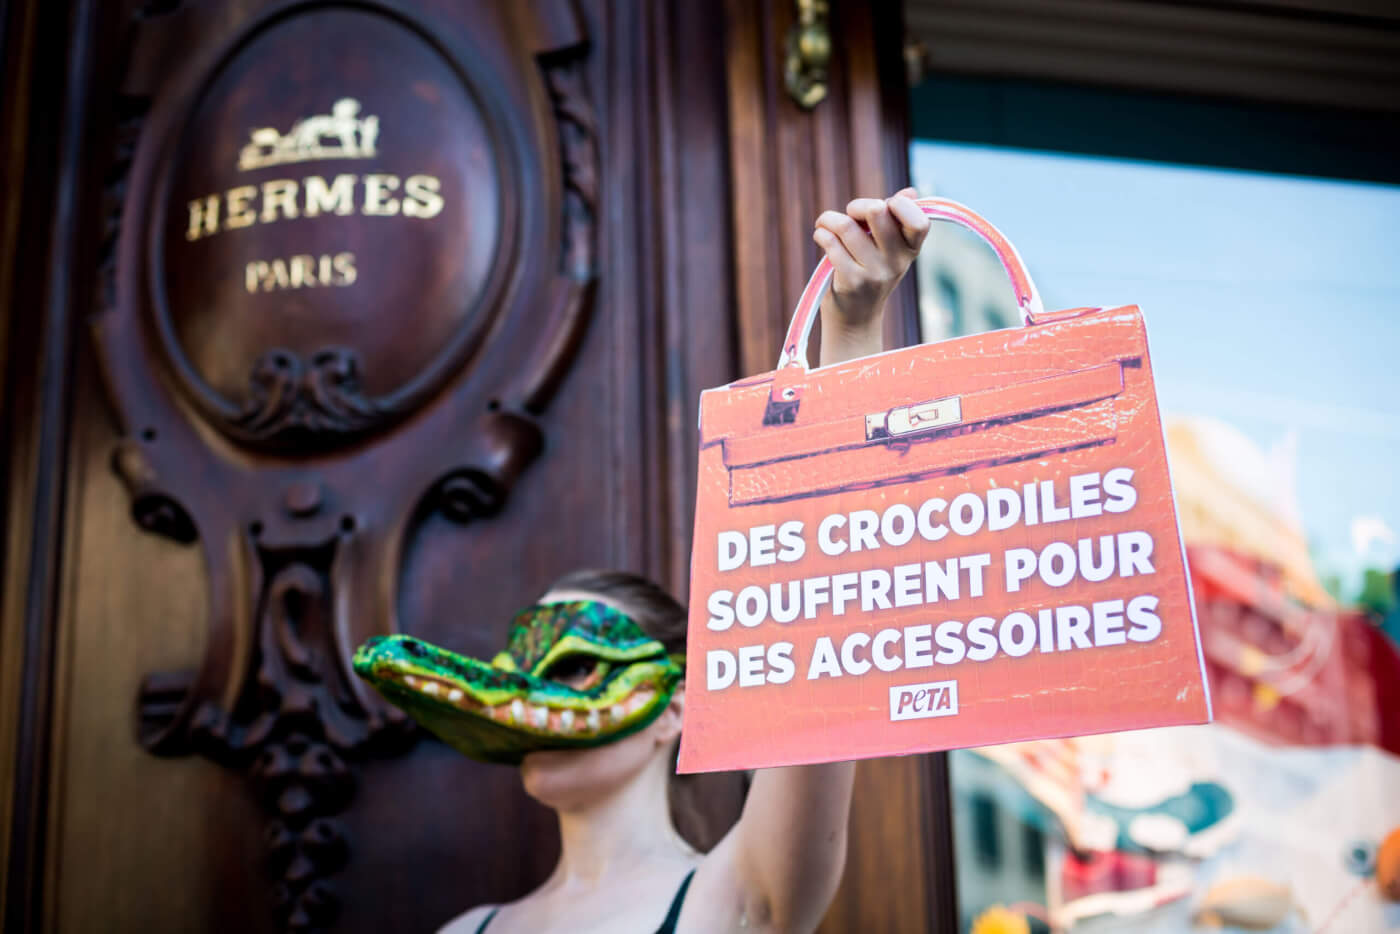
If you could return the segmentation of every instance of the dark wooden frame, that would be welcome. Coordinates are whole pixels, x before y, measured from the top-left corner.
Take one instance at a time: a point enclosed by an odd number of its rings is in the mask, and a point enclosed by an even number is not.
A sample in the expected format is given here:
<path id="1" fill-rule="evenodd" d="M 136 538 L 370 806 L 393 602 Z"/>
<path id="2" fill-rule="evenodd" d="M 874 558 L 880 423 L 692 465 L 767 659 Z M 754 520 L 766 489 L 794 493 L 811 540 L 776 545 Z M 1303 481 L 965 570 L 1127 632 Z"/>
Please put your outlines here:
<path id="1" fill-rule="evenodd" d="M 68 494 L 65 466 L 70 439 L 71 373 L 78 355 L 77 335 L 91 300 L 92 281 L 73 276 L 73 269 L 93 264 L 99 243 L 81 219 L 93 216 L 101 195 L 100 182 L 88 169 L 96 153 L 102 152 L 110 125 L 94 112 L 94 94 L 116 51 L 97 38 L 121 19 L 120 10 L 88 0 L 64 4 L 11 4 L 4 9 L 3 59 L 6 63 L 3 135 L 12 142 L 3 167 L 7 209 L 0 235 L 0 312 L 5 333 L 3 409 L 4 493 L 3 607 L 0 627 L 0 706 L 15 713 L 0 720 L 0 753 L 8 773 L 0 825 L 7 832 L 3 880 L 3 922 L 5 931 L 38 930 L 48 896 L 42 884 L 46 863 L 57 634 L 52 622 L 62 599 Z"/>

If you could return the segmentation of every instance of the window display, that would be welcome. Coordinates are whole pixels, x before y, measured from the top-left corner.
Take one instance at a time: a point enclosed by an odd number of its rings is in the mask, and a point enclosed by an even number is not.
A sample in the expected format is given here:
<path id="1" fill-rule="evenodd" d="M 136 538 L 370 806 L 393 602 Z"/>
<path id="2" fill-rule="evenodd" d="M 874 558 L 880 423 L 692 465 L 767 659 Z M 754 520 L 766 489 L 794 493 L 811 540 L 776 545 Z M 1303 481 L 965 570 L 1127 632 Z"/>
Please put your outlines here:
<path id="1" fill-rule="evenodd" d="M 1400 235 L 1400 187 L 1125 161 L 920 140 L 912 148 L 913 177 L 922 195 L 977 202 L 1016 240 L 1049 306 L 1068 296 L 1110 306 L 1127 296 L 1144 307 L 1216 720 L 1215 724 L 989 747 L 951 754 L 959 905 L 964 928 L 984 934 L 1015 930 L 1172 932 L 1219 926 L 1278 931 L 1372 932 L 1400 928 L 1394 866 L 1400 849 L 1400 626 L 1396 592 L 1400 547 L 1400 488 L 1391 478 L 1400 450 L 1400 408 L 1393 391 L 1400 270 L 1392 260 Z M 955 230 L 936 229 L 919 262 L 920 312 L 926 341 L 1005 326 L 1016 320 L 1014 299 L 994 261 Z"/>

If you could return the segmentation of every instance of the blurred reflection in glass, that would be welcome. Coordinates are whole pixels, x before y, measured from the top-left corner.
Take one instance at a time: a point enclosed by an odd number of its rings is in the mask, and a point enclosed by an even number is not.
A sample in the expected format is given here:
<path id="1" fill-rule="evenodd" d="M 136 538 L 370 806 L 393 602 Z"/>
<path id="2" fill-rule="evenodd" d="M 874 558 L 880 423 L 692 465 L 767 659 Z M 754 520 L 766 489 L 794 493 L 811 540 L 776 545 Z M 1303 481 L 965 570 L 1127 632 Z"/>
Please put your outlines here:
<path id="1" fill-rule="evenodd" d="M 1138 303 L 1147 320 L 1217 724 L 1004 746 L 952 754 L 958 894 L 964 928 L 991 934 L 1021 923 L 1028 930 L 1179 932 L 1203 923 L 1282 931 L 1370 932 L 1400 929 L 1400 904 L 1385 898 L 1374 856 L 1400 821 L 1400 632 L 1396 571 L 1400 563 L 1400 415 L 1395 362 L 1400 329 L 1400 187 L 918 141 L 910 153 L 917 188 L 972 205 L 1006 232 L 1028 263 L 1049 308 Z M 1019 320 L 997 261 L 979 242 L 950 225 L 936 225 L 919 267 L 921 319 L 928 341 L 1010 325 Z"/>

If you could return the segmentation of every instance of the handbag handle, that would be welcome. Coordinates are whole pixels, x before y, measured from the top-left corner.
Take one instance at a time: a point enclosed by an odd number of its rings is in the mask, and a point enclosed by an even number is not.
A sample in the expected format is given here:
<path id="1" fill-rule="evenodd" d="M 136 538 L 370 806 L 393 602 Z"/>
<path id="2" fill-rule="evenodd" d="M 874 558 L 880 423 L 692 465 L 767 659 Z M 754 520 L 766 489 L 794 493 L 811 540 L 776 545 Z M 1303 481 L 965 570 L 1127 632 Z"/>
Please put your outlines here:
<path id="1" fill-rule="evenodd" d="M 1044 314 L 1042 302 L 1028 271 L 1010 241 L 985 219 L 960 203 L 942 198 L 928 198 L 915 201 L 924 213 L 931 218 L 950 221 L 975 232 L 994 250 L 1014 288 L 1016 299 L 1024 324 L 1032 324 Z M 792 366 L 806 367 L 806 349 L 811 330 L 820 308 L 821 300 L 830 283 L 834 270 L 830 261 L 824 255 L 801 295 L 787 332 L 777 369 Z"/>

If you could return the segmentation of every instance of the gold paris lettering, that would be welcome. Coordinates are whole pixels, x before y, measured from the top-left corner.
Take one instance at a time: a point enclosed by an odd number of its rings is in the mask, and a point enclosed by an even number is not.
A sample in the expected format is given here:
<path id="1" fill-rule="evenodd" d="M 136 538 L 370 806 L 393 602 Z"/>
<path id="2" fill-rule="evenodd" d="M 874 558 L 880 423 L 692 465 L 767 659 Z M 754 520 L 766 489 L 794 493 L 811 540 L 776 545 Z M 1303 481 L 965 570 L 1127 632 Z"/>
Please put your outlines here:
<path id="1" fill-rule="evenodd" d="M 338 174 L 329 182 L 322 176 L 310 176 L 300 179 L 271 179 L 257 186 L 244 185 L 188 202 L 189 219 L 186 234 L 187 241 L 195 241 L 224 231 L 298 218 L 331 215 L 403 216 L 424 219 L 436 217 L 444 207 L 440 178 L 419 173 L 403 179 L 392 173 Z"/>
<path id="2" fill-rule="evenodd" d="M 357 280 L 354 253 L 342 252 L 334 255 L 324 254 L 317 256 L 306 254 L 268 260 L 254 260 L 245 265 L 245 287 L 247 292 L 254 293 L 324 286 L 350 286 Z"/>

